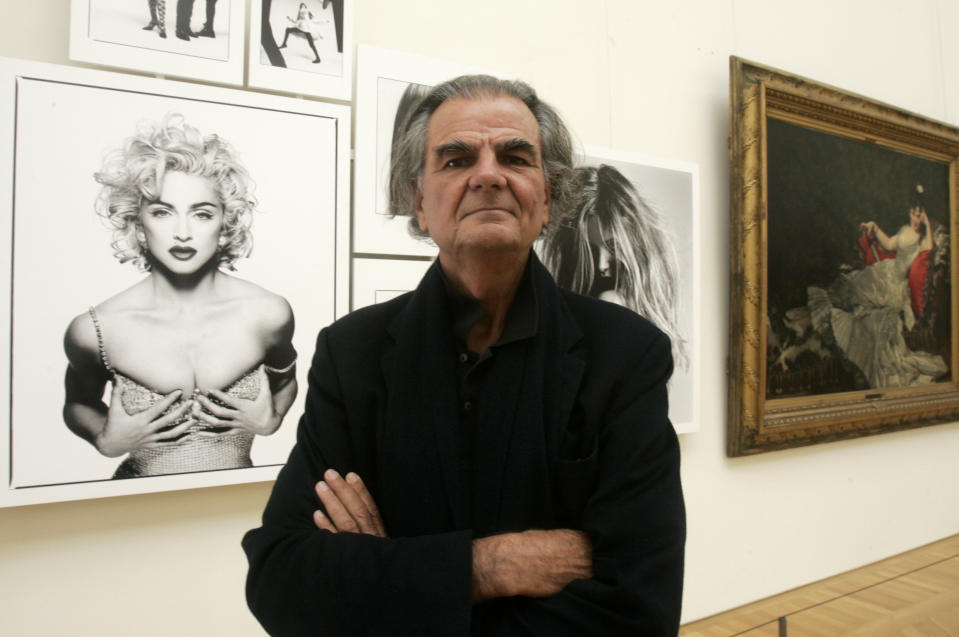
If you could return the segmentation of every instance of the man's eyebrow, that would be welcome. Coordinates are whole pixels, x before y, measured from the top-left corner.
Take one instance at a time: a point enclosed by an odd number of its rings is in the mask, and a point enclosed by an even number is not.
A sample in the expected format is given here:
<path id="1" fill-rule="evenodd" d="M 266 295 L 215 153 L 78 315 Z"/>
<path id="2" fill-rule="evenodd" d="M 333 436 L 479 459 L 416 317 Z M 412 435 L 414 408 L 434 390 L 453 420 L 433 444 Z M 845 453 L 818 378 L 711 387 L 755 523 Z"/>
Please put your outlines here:
<path id="1" fill-rule="evenodd" d="M 504 152 L 515 151 L 524 151 L 535 155 L 536 146 L 531 142 L 524 138 L 516 137 L 505 141 L 497 145 L 498 149 Z"/>
<path id="2" fill-rule="evenodd" d="M 474 151 L 474 146 L 462 140 L 455 139 L 451 141 L 437 146 L 434 150 L 434 155 L 440 157 L 457 154 L 469 153 Z"/>

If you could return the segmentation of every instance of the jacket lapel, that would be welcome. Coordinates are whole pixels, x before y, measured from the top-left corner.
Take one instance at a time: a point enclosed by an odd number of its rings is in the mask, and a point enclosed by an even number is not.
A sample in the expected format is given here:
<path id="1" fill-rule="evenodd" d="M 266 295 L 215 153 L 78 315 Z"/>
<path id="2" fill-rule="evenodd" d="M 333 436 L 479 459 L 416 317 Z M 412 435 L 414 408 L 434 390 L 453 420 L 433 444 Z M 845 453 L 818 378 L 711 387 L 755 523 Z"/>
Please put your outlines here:
<path id="1" fill-rule="evenodd" d="M 387 328 L 396 345 L 382 357 L 381 364 L 389 396 L 383 438 L 386 445 L 396 448 L 400 454 L 405 454 L 413 472 L 418 478 L 413 485 L 404 481 L 408 488 L 427 494 L 438 489 L 445 491 L 450 517 L 457 529 L 468 528 L 469 524 L 459 476 L 459 429 L 455 359 L 449 315 L 442 282 L 434 264 L 426 274 L 406 307 Z M 442 485 L 424 484 L 429 476 L 442 477 Z M 441 472 L 438 476 L 431 461 L 434 457 L 439 464 Z"/>
<path id="2" fill-rule="evenodd" d="M 541 315 L 539 326 L 544 350 L 543 410 L 546 415 L 545 427 L 547 446 L 552 456 L 557 456 L 559 442 L 568 423 L 586 366 L 581 340 L 583 335 L 577 322 L 573 317 L 552 277 L 537 259 L 534 263 L 534 275 Z"/>

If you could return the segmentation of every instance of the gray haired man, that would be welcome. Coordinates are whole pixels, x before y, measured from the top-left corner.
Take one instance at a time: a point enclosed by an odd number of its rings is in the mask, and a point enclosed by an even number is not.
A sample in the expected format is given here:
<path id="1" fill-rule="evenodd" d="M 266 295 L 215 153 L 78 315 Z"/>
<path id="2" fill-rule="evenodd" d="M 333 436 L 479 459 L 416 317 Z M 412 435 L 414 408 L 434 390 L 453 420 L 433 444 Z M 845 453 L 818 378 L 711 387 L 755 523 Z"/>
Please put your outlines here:
<path id="1" fill-rule="evenodd" d="M 553 223 L 560 223 L 573 198 L 571 138 L 560 118 L 527 84 L 466 75 L 432 89 L 413 110 L 394 149 L 390 191 L 394 213 L 410 215 L 411 230 L 435 241 L 440 254 L 415 291 L 383 304 L 356 311 L 320 332 L 296 445 L 273 490 L 260 527 L 243 538 L 250 563 L 247 592 L 250 607 L 270 633 L 284 635 L 676 635 L 680 614 L 685 526 L 677 438 L 667 418 L 666 383 L 672 371 L 669 339 L 644 319 L 622 307 L 560 290 L 532 251 L 533 241 Z"/>

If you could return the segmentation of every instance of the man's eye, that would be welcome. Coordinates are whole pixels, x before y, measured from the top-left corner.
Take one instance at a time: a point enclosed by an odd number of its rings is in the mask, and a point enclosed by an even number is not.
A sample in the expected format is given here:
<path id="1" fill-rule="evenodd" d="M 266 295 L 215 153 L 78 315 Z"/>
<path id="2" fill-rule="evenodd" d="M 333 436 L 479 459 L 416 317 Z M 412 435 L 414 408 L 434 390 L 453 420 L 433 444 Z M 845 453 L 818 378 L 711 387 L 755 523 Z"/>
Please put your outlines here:
<path id="1" fill-rule="evenodd" d="M 457 168 L 465 166 L 465 160 L 462 158 L 454 158 L 446 161 L 444 165 L 445 168 Z"/>
<path id="2" fill-rule="evenodd" d="M 529 165 L 529 161 L 525 157 L 518 155 L 509 155 L 507 158 L 507 163 L 511 165 L 521 165 L 519 166 Z"/>

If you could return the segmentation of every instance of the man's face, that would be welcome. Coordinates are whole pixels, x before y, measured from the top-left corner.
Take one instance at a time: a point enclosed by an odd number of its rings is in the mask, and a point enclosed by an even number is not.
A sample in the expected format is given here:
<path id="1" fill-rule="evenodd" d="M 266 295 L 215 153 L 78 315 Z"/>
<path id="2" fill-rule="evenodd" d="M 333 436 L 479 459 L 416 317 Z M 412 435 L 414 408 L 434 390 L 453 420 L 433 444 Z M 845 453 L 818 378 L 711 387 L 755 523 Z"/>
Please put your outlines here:
<path id="1" fill-rule="evenodd" d="M 532 113 L 524 103 L 513 97 L 497 96 L 474 99 L 454 98 L 443 103 L 430 118 L 427 131 L 425 164 L 422 188 L 417 197 L 416 211 L 420 228 L 429 233 L 440 250 L 441 259 L 468 255 L 513 252 L 518 256 L 526 253 L 547 221 L 550 201 L 542 166 L 539 127 Z"/>

